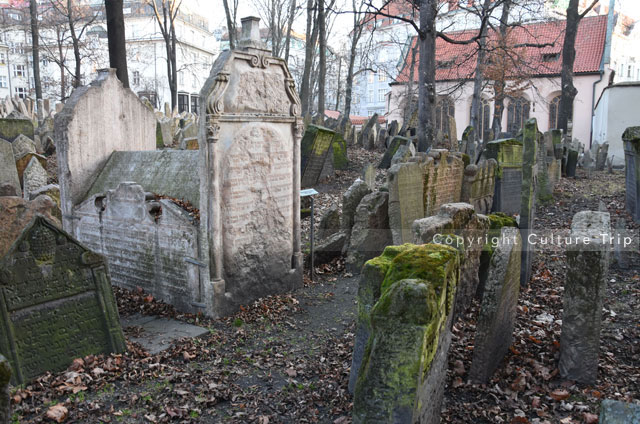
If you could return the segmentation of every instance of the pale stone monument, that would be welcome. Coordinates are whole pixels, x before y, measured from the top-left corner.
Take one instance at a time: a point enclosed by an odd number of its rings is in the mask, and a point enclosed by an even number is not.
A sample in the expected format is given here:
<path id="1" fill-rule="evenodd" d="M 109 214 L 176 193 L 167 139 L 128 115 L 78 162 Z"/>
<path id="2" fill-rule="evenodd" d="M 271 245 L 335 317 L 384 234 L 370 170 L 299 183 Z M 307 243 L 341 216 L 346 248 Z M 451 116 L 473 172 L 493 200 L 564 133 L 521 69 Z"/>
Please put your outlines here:
<path id="1" fill-rule="evenodd" d="M 270 51 L 260 42 L 259 17 L 242 18 L 242 36 L 237 50 L 225 51 L 219 55 L 200 94 L 204 106 L 201 110 L 199 140 L 201 159 L 201 172 L 206 183 L 200 189 L 208 193 L 208 201 L 200 207 L 201 222 L 206 226 L 206 248 L 211 279 L 220 310 L 228 311 L 243 302 L 262 296 L 293 289 L 302 284 L 302 256 L 300 246 L 300 145 L 304 128 L 294 81 L 283 59 L 270 56 Z"/>

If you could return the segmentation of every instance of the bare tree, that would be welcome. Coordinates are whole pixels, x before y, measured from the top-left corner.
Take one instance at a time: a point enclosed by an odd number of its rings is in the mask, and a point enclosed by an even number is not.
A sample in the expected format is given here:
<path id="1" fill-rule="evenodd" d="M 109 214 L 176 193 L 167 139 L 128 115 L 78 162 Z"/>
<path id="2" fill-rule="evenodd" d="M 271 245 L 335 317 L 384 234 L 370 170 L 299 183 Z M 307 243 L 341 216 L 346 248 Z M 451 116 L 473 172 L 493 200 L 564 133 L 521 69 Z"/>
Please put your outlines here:
<path id="1" fill-rule="evenodd" d="M 30 20 L 31 24 L 32 46 L 33 72 L 36 95 L 36 99 L 42 99 L 42 88 L 40 76 L 39 40 L 38 21 L 38 13 L 36 0 L 30 0 Z M 42 117 L 42 112 L 37 104 L 37 111 L 39 119 Z"/>
<path id="2" fill-rule="evenodd" d="M 178 15 L 182 0 L 146 0 L 153 8 L 155 18 L 164 41 L 167 58 L 167 74 L 171 98 L 171 107 L 175 108 L 177 104 L 177 79 L 178 75 L 177 64 L 177 42 L 176 37 L 175 22 Z M 232 32 L 230 31 L 230 38 Z"/>
<path id="3" fill-rule="evenodd" d="M 108 43 L 110 67 L 116 69 L 116 74 L 118 78 L 122 83 L 125 88 L 129 87 L 126 52 L 125 33 L 123 10 L 123 0 L 105 0 L 105 5 L 107 21 Z"/>
<path id="4" fill-rule="evenodd" d="M 316 13 L 316 4 L 315 0 L 307 0 L 307 12 L 306 35 L 304 70 L 300 87 L 300 96 L 303 116 L 309 114 L 309 110 L 312 84 L 311 83 L 311 70 L 313 59 L 313 55 L 317 39 L 318 29 L 318 25 L 314 25 Z"/>
<path id="5" fill-rule="evenodd" d="M 297 4 L 296 0 L 290 0 L 290 6 L 288 18 L 286 35 L 285 46 L 285 52 L 284 59 L 288 64 L 289 59 L 290 47 L 292 27 L 293 23 L 296 13 L 297 8 Z"/>
<path id="6" fill-rule="evenodd" d="M 318 115 L 321 123 L 324 119 L 325 103 L 325 91 L 326 65 L 327 35 L 326 37 L 326 21 L 325 19 L 326 13 L 324 0 L 318 0 L 318 15 L 319 37 L 319 66 L 318 73 L 319 71 L 318 84 Z"/>
<path id="7" fill-rule="evenodd" d="M 561 93 L 558 117 L 558 125 L 559 129 L 567 130 L 567 124 L 573 109 L 573 102 L 578 92 L 573 83 L 574 64 L 576 55 L 575 44 L 577 34 L 578 26 L 582 18 L 597 4 L 599 0 L 595 0 L 580 14 L 578 10 L 578 0 L 570 0 L 567 10 L 567 14 L 565 34 L 562 56 L 561 83 L 562 90 Z"/>
<path id="8" fill-rule="evenodd" d="M 237 18 L 238 0 L 233 0 L 233 5 L 232 9 L 229 5 L 229 0 L 223 0 L 227 24 L 227 28 L 229 37 L 229 46 L 231 50 L 235 49 L 236 40 L 237 32 L 236 26 Z"/>

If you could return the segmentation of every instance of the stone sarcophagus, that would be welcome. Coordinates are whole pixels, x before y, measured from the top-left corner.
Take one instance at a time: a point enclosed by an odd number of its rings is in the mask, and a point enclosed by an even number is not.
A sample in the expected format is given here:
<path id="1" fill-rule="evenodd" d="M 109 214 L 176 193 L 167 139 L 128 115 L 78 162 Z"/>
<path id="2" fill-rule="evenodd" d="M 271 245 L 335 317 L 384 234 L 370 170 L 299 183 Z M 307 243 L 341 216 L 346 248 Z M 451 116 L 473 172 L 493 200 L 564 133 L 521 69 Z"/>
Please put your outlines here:
<path id="1" fill-rule="evenodd" d="M 206 240 L 211 282 L 223 313 L 260 296 L 293 289 L 302 284 L 302 256 L 300 250 L 300 142 L 304 130 L 300 112 L 300 104 L 292 78 L 283 59 L 272 57 L 259 41 L 259 19 L 251 17 L 242 20 L 243 32 L 239 50 L 223 51 L 214 64 L 210 75 L 201 92 L 201 97 L 205 106 L 201 112 L 199 138 L 202 172 L 206 182 L 202 188 L 207 194 L 200 197 L 207 200 L 200 209 L 202 223 L 206 228 Z"/>

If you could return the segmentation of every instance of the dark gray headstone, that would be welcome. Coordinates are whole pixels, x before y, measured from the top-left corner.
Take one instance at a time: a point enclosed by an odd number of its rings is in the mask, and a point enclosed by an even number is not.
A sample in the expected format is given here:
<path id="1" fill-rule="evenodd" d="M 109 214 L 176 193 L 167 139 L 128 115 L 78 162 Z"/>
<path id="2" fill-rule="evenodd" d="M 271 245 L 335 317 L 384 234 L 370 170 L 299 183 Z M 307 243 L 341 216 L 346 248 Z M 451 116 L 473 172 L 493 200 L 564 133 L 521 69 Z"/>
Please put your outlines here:
<path id="1" fill-rule="evenodd" d="M 640 127 L 628 127 L 625 131 L 622 137 L 624 143 L 625 159 L 625 169 L 626 193 L 625 200 L 626 208 L 631 214 L 636 222 L 640 222 Z"/>
<path id="2" fill-rule="evenodd" d="M 378 168 L 383 169 L 388 169 L 391 165 L 391 161 L 398 149 L 402 145 L 406 145 L 411 142 L 410 139 L 404 137 L 398 136 L 394 136 L 391 140 L 389 145 L 378 167 Z"/>
<path id="3" fill-rule="evenodd" d="M 602 402 L 599 419 L 599 424 L 636 424 L 640 423 L 640 405 L 607 399 Z"/>
<path id="4" fill-rule="evenodd" d="M 510 215 L 520 214 L 522 186 L 522 163 L 523 145 L 520 141 L 513 139 L 502 139 L 487 143 L 486 150 L 486 157 L 489 159 L 495 159 L 498 164 L 498 168 L 496 172 L 495 189 L 495 195 L 493 201 L 492 212 L 503 212 Z"/>
<path id="5" fill-rule="evenodd" d="M 14 371 L 13 382 L 22 383 L 47 371 L 59 371 L 65 369 L 74 358 L 100 353 L 121 352 L 125 350 L 125 342 L 120 326 L 117 309 L 106 267 L 105 259 L 81 246 L 71 237 L 41 217 L 36 217 L 23 231 L 6 255 L 0 261 L 0 279 L 2 290 L 0 301 L 3 331 L 0 337 L 0 352 L 8 358 Z"/>

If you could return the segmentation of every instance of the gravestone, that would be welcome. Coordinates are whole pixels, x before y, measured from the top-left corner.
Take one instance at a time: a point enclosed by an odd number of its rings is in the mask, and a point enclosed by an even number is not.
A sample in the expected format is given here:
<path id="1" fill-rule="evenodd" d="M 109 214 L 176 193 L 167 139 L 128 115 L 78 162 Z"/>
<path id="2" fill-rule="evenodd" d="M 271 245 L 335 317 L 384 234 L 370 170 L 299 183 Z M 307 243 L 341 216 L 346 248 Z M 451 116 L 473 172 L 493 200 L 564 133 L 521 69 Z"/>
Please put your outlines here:
<path id="1" fill-rule="evenodd" d="M 31 153 L 36 153 L 36 146 L 34 141 L 30 138 L 21 134 L 16 137 L 12 143 L 12 148 L 14 153 L 14 157 L 16 161 L 25 155 Z"/>
<path id="2" fill-rule="evenodd" d="M 409 139 L 404 137 L 398 136 L 394 136 L 391 140 L 379 165 L 378 166 L 379 169 L 387 169 L 391 166 L 391 162 L 398 149 L 402 145 L 408 145 L 412 141 Z"/>
<path id="3" fill-rule="evenodd" d="M 497 244 L 494 248 L 483 293 L 476 329 L 472 363 L 469 375 L 471 381 L 481 384 L 487 384 L 513 342 L 513 332 L 516 318 L 518 298 L 520 287 L 520 272 L 522 240 L 517 229 L 512 227 L 504 227 Z"/>
<path id="4" fill-rule="evenodd" d="M 398 135 L 399 127 L 398 121 L 397 120 L 393 120 L 389 125 L 388 130 L 388 136 L 392 138 L 393 137 L 397 135 Z"/>
<path id="5" fill-rule="evenodd" d="M 332 141 L 332 158 L 328 158 L 327 161 L 332 160 L 333 168 L 336 170 L 344 170 L 348 169 L 349 162 L 347 152 L 347 144 L 343 135 L 338 132 L 336 132 Z"/>
<path id="6" fill-rule="evenodd" d="M 223 293 L 224 310 L 235 310 L 239 305 L 267 295 L 292 290 L 302 285 L 302 256 L 300 242 L 300 220 L 301 140 L 304 130 L 295 83 L 283 59 L 273 57 L 260 40 L 259 19 L 254 17 L 242 18 L 242 37 L 237 50 L 224 51 L 218 57 L 200 94 L 206 107 L 201 110 L 199 142 L 204 168 L 211 178 L 207 182 L 210 199 L 200 210 L 201 221 L 208 222 L 206 230 L 211 276 L 216 293 Z"/>
<path id="7" fill-rule="evenodd" d="M 10 391 L 11 369 L 10 364 L 4 356 L 0 355 L 0 423 L 7 424 L 11 421 L 11 396 Z"/>
<path id="8" fill-rule="evenodd" d="M 572 144 L 568 149 L 567 153 L 566 166 L 565 165 L 566 176 L 570 178 L 575 178 L 577 165 L 579 156 L 579 151 L 576 146 Z"/>
<path id="9" fill-rule="evenodd" d="M 467 126 L 463 132 L 462 137 L 459 144 L 459 149 L 458 149 L 460 152 L 468 154 L 469 152 L 468 151 L 470 147 L 469 144 L 471 143 L 472 145 L 474 138 L 474 128 L 471 126 Z"/>
<path id="10" fill-rule="evenodd" d="M 23 175 L 25 170 L 29 164 L 32 158 L 36 158 L 40 163 L 45 170 L 47 166 L 47 158 L 43 156 L 36 153 L 27 153 L 18 159 L 15 163 L 16 168 L 20 179 L 22 182 Z"/>
<path id="11" fill-rule="evenodd" d="M 14 155 L 11 144 L 8 141 L 0 139 L 0 184 L 8 184 L 13 187 L 17 195 L 21 195 L 21 183 L 17 172 Z"/>
<path id="12" fill-rule="evenodd" d="M 522 162 L 523 142 L 513 139 L 503 139 L 497 140 L 487 143 L 486 150 L 487 158 L 496 159 L 498 166 L 496 173 L 495 190 L 492 211 L 502 212 L 511 215 L 520 213 L 522 188 Z"/>
<path id="13" fill-rule="evenodd" d="M 334 132 L 326 128 L 314 125 L 310 125 L 307 129 L 301 143 L 301 172 L 302 178 L 301 183 L 301 187 L 310 187 L 316 185 L 321 175 L 324 166 L 331 149 L 331 145 L 334 137 Z"/>
<path id="14" fill-rule="evenodd" d="M 357 179 L 345 192 L 342 197 L 342 210 L 340 226 L 341 230 L 347 235 L 348 240 L 350 233 L 355 221 L 355 216 L 356 210 L 362 199 L 367 195 L 371 193 L 371 190 L 363 180 Z"/>
<path id="15" fill-rule="evenodd" d="M 376 169 L 373 164 L 369 163 L 363 168 L 362 175 L 363 179 L 369 188 L 369 189 L 373 191 L 375 187 L 376 171 Z"/>
<path id="16" fill-rule="evenodd" d="M 357 142 L 360 147 L 367 149 L 370 135 L 371 131 L 375 131 L 375 127 L 378 122 L 378 114 L 374 112 L 374 115 L 370 117 L 366 124 L 359 133 Z"/>
<path id="17" fill-rule="evenodd" d="M 351 373 L 357 373 L 354 394 L 353 423 L 383 422 L 408 423 L 420 422 L 428 424 L 440 422 L 441 409 L 445 385 L 448 352 L 451 341 L 451 324 L 453 317 L 453 301 L 458 281 L 458 251 L 448 246 L 428 244 L 423 246 L 407 245 L 387 248 L 381 257 L 370 260 L 366 266 L 377 267 L 380 274 L 385 267 L 387 271 L 381 287 L 371 289 L 381 294 L 369 311 L 362 311 L 365 316 L 369 316 L 370 327 L 363 330 L 370 331 L 367 347 L 359 364 L 355 355 Z M 361 291 L 366 285 L 359 288 L 359 301 Z"/>
<path id="18" fill-rule="evenodd" d="M 32 121 L 23 116 L 23 119 L 9 118 L 0 119 L 0 138 L 12 142 L 20 135 L 23 135 L 29 138 L 34 138 L 34 125 Z"/>
<path id="19" fill-rule="evenodd" d="M 605 296 L 609 262 L 610 246 L 602 235 L 611 233 L 609 213 L 603 212 L 581 211 L 577 213 L 573 218 L 570 236 L 572 243 L 567 245 L 566 253 L 568 266 L 564 288 L 562 331 L 560 341 L 560 358 L 558 366 L 560 374 L 563 378 L 587 384 L 595 384 L 597 377 L 602 311 Z"/>
<path id="20" fill-rule="evenodd" d="M 317 233 L 317 239 L 321 240 L 330 236 L 334 234 L 340 230 L 340 213 L 336 205 L 332 205 L 322 216 L 319 223 L 319 227 Z"/>
<path id="21" fill-rule="evenodd" d="M 424 216 L 430 216 L 436 214 L 442 205 L 449 203 L 456 203 L 460 201 L 464 171 L 464 162 L 460 153 L 451 153 L 445 150 L 432 149 L 429 153 L 427 159 L 422 163 L 424 181 L 423 192 Z"/>
<path id="22" fill-rule="evenodd" d="M 30 198 L 31 193 L 47 185 L 48 181 L 48 175 L 46 171 L 42 166 L 37 158 L 33 157 L 24 172 L 23 177 L 23 193 L 25 198 Z"/>
<path id="23" fill-rule="evenodd" d="M 380 255 L 387 246 L 392 244 L 392 239 L 391 232 L 389 228 L 389 192 L 376 191 L 365 196 L 361 201 L 356 210 L 354 221 L 347 251 L 346 266 L 349 272 L 354 273 L 359 273 L 364 263 L 368 260 Z"/>
<path id="24" fill-rule="evenodd" d="M 626 208 L 633 217 L 636 222 L 640 222 L 640 127 L 629 127 L 624 132 L 622 138 L 624 144 L 625 158 L 625 171 L 626 191 L 625 200 Z"/>
<path id="25" fill-rule="evenodd" d="M 2 252 L 0 267 L 1 290 L 0 305 L 3 331 L 0 340 L 0 352 L 8 358 L 12 366 L 15 383 L 23 383 L 47 371 L 59 371 L 65 369 L 74 358 L 100 353 L 121 352 L 125 350 L 125 341 L 120 327 L 117 308 L 111 287 L 104 258 L 84 248 L 71 237 L 42 217 L 36 217 L 17 238 L 7 252 Z"/>
<path id="26" fill-rule="evenodd" d="M 599 146 L 597 151 L 595 160 L 596 166 L 596 170 L 599 171 L 603 171 L 605 167 L 607 162 L 607 158 L 608 154 L 609 144 L 605 142 L 605 143 Z"/>
<path id="27" fill-rule="evenodd" d="M 630 403 L 607 399 L 602 401 L 599 419 L 599 424 L 635 424 L 640 423 L 640 406 L 636 403 Z"/>
<path id="28" fill-rule="evenodd" d="M 449 116 L 448 121 L 448 130 L 449 144 L 446 148 L 451 151 L 455 151 L 458 149 L 457 130 L 456 122 L 454 116 Z"/>
<path id="29" fill-rule="evenodd" d="M 521 233 L 522 240 L 528 240 L 533 227 L 535 217 L 537 182 L 538 175 L 537 150 L 538 146 L 537 139 L 537 122 L 534 118 L 527 121 L 523 130 L 523 142 L 524 146 L 522 164 L 522 177 L 521 202 L 519 226 Z M 530 280 L 532 271 L 534 252 L 534 245 L 528 242 L 523 244 L 522 252 L 521 271 L 521 285 L 526 286 Z"/>
<path id="30" fill-rule="evenodd" d="M 393 239 L 393 243 L 398 245 L 412 241 L 412 234 L 411 229 L 414 221 L 424 217 L 424 200 L 423 195 L 424 179 L 421 164 L 414 162 L 392 165 L 388 175 L 389 203 L 389 221 Z"/>
<path id="31" fill-rule="evenodd" d="M 465 169 L 461 192 L 460 201 L 468 203 L 474 206 L 476 213 L 487 214 L 491 212 L 495 191 L 495 187 L 497 163 L 493 158 L 487 160 L 483 160 L 477 165 L 471 164 L 467 165 Z"/>

